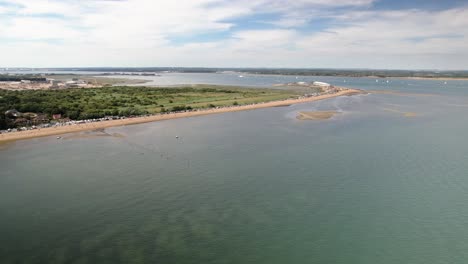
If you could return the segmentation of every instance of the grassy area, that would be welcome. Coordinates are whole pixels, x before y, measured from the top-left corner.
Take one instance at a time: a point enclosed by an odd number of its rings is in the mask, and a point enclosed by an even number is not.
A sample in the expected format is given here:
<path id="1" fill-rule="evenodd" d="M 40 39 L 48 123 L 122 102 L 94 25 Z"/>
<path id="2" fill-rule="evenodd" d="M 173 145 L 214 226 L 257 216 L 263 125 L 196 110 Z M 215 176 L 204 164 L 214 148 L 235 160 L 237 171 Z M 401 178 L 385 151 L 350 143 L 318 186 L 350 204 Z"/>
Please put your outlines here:
<path id="1" fill-rule="evenodd" d="M 42 90 L 9 91 L 0 89 L 0 108 L 1 114 L 0 127 L 4 128 L 12 125 L 3 114 L 6 110 L 15 109 L 22 112 L 42 113 L 48 115 L 59 114 L 74 120 L 96 118 L 110 115 L 127 116 L 157 113 L 171 111 L 178 111 L 188 109 L 197 109 L 233 105 L 239 105 L 280 100 L 294 97 L 301 94 L 297 91 L 247 88 L 226 86 L 196 85 L 197 86 L 164 88 L 156 87 L 110 87 L 86 89 Z"/>

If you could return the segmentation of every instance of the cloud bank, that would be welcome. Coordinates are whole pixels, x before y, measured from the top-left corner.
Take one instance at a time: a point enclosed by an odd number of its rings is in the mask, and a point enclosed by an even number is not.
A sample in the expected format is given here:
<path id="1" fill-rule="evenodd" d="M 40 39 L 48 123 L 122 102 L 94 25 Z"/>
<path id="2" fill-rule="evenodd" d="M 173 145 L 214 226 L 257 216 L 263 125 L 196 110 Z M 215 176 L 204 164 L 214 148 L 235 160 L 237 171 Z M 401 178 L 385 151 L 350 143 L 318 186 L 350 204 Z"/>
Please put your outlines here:
<path id="1" fill-rule="evenodd" d="M 231 1 L 227 0 L 190 0 L 170 1 L 138 0 L 0 0 L 0 67 L 32 67 L 153 66 L 253 67 L 319 67 L 342 68 L 467 69 L 468 53 L 468 6 L 462 6 L 434 10 L 421 8 L 384 10 L 374 8 L 375 0 L 300 0 L 296 1 L 270 0 Z"/>

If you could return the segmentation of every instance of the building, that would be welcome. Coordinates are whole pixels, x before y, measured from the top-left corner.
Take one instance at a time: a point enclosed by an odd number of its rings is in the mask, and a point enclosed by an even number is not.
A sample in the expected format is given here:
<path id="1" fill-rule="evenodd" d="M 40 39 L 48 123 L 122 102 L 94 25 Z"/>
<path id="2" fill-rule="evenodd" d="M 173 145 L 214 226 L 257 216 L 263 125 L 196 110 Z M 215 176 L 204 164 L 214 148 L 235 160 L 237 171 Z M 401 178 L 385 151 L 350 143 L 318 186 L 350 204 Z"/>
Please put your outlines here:
<path id="1" fill-rule="evenodd" d="M 45 114 L 36 114 L 36 117 L 31 120 L 34 125 L 40 125 L 38 124 L 48 123 L 50 121 L 47 115 Z"/>
<path id="2" fill-rule="evenodd" d="M 74 80 L 70 81 L 67 81 L 65 84 L 66 87 L 69 88 L 86 87 L 87 85 L 87 83 L 85 81 L 81 80 Z"/>
<path id="3" fill-rule="evenodd" d="M 10 109 L 12 110 L 9 110 L 5 112 L 5 116 L 8 118 L 17 118 L 21 116 L 21 113 L 15 109 Z"/>
<path id="4" fill-rule="evenodd" d="M 313 84 L 315 86 L 324 87 L 322 88 L 327 88 L 331 87 L 331 84 L 323 82 L 314 81 Z"/>
<path id="5" fill-rule="evenodd" d="M 51 84 L 50 88 L 59 88 L 59 85 L 63 83 L 62 82 L 58 80 L 52 79 L 48 79 L 50 86 Z"/>
<path id="6" fill-rule="evenodd" d="M 29 126 L 31 123 L 32 122 L 25 118 L 18 118 L 14 120 L 13 123 L 16 127 Z"/>

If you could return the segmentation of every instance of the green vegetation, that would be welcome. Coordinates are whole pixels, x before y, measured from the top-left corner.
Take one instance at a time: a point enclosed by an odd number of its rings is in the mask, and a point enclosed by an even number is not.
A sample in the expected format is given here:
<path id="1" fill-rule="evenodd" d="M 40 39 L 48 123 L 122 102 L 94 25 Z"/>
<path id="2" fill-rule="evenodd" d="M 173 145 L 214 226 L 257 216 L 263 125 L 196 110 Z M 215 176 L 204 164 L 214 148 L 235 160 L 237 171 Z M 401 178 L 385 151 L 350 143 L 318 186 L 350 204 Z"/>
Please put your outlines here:
<path id="1" fill-rule="evenodd" d="M 86 89 L 40 90 L 32 90 L 16 91 L 0 90 L 0 128 L 13 127 L 12 123 L 7 120 L 4 114 L 6 110 L 15 109 L 23 113 L 39 113 L 48 115 L 60 114 L 73 120 L 100 118 L 106 116 L 132 116 L 165 112 L 170 111 L 179 111 L 254 103 L 285 99 L 298 93 L 282 90 L 253 89 L 234 87 L 200 85 L 193 87 L 164 88 L 146 87 L 110 87 Z"/>

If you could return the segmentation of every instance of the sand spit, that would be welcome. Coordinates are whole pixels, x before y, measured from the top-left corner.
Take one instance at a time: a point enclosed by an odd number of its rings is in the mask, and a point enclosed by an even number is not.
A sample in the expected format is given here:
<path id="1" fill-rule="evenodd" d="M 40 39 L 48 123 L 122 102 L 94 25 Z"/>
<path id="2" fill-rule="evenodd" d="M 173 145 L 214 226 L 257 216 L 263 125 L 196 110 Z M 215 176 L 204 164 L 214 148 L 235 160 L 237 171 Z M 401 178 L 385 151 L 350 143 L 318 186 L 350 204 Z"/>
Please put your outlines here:
<path id="1" fill-rule="evenodd" d="M 304 112 L 299 112 L 296 118 L 300 120 L 324 120 L 329 119 L 335 115 L 339 113 L 335 111 L 318 111 L 308 112 L 302 111 Z"/>
<path id="2" fill-rule="evenodd" d="M 307 97 L 296 99 L 292 99 L 247 105 L 235 106 L 202 110 L 186 112 L 182 112 L 163 114 L 159 114 L 148 116 L 106 121 L 91 123 L 80 124 L 65 126 L 61 126 L 24 131 L 0 134 L 0 142 L 4 142 L 41 137 L 93 130 L 102 129 L 110 127 L 123 126 L 158 121 L 198 116 L 228 112 L 244 111 L 265 108 L 280 106 L 286 106 L 294 104 L 310 102 L 348 95 L 361 94 L 361 91 L 353 89 L 347 89 L 331 94 L 327 94 L 311 97 Z"/>
<path id="3" fill-rule="evenodd" d="M 350 90 L 349 92 L 344 95 L 347 96 L 362 95 L 362 94 L 366 95 L 370 94 L 370 92 L 362 90 Z"/>

